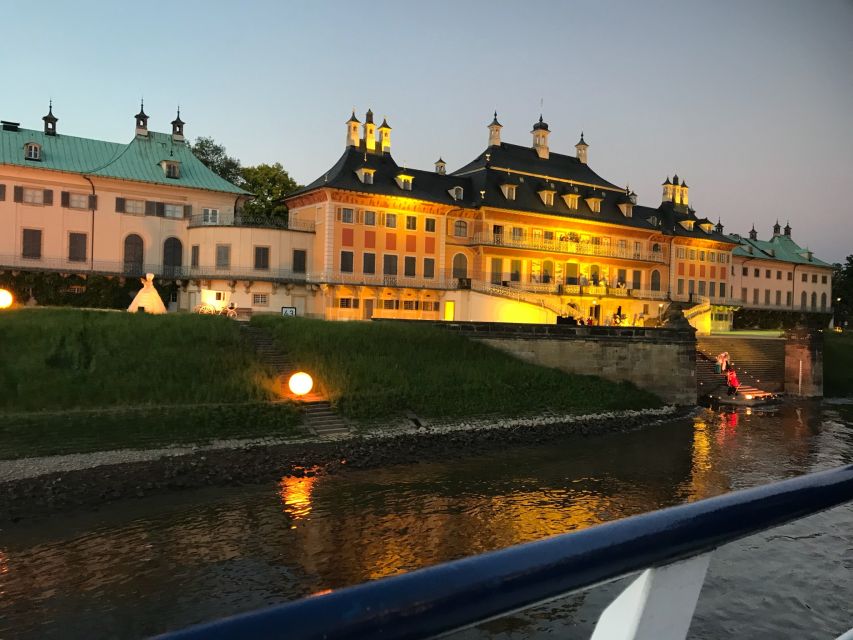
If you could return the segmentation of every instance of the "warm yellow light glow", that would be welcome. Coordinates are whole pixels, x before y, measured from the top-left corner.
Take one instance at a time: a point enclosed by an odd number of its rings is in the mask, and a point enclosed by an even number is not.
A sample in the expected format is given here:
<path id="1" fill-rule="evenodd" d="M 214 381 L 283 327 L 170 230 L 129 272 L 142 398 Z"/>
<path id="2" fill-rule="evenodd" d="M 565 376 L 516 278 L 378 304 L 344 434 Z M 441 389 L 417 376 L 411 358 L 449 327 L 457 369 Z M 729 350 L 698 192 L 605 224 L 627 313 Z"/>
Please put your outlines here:
<path id="1" fill-rule="evenodd" d="M 4 289 L 0 289 L 0 309 L 5 309 L 11 307 L 14 300 L 12 294 L 8 291 Z"/>
<path id="2" fill-rule="evenodd" d="M 298 372 L 289 377 L 288 386 L 291 392 L 298 396 L 304 395 L 310 392 L 313 387 L 313 380 L 311 376 L 304 372 Z"/>
<path id="3" fill-rule="evenodd" d="M 750 400 L 753 399 L 753 395 L 749 394 L 746 394 L 745 397 L 746 400 Z"/>

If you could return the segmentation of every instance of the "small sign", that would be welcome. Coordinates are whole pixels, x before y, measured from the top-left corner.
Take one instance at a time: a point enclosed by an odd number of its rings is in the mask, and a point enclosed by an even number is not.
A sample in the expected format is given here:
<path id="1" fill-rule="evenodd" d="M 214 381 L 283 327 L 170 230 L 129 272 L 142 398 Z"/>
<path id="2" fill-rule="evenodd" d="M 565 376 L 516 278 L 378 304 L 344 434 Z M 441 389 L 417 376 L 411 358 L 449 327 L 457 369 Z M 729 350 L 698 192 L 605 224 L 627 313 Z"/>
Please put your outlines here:
<path id="1" fill-rule="evenodd" d="M 281 309 L 281 315 L 285 317 L 297 317 L 296 307 L 290 306 L 282 306 Z"/>

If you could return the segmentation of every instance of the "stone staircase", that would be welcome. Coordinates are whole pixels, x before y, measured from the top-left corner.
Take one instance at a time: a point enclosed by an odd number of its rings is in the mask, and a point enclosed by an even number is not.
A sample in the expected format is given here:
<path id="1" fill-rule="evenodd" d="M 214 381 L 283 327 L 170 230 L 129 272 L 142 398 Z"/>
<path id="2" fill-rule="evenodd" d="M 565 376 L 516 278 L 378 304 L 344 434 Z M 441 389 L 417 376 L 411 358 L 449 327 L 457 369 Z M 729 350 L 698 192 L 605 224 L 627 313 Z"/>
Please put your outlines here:
<path id="1" fill-rule="evenodd" d="M 727 391 L 726 377 L 722 374 L 717 374 L 715 369 L 716 357 L 696 349 L 696 370 L 697 392 L 699 397 L 710 395 L 720 397 L 726 396 Z M 760 383 L 749 374 L 738 369 L 737 374 L 741 384 L 738 390 L 740 396 L 750 395 L 754 397 L 763 397 L 769 394 L 768 390 L 754 386 Z"/>
<path id="2" fill-rule="evenodd" d="M 535 293 L 525 291 L 512 287 L 508 287 L 483 281 L 472 281 L 472 290 L 489 295 L 507 298 L 544 308 L 554 313 L 560 317 L 565 310 L 577 319 L 584 317 L 576 307 L 575 305 L 569 305 L 568 308 L 561 308 L 559 304 L 552 303 L 549 299 Z"/>
<path id="3" fill-rule="evenodd" d="M 312 434 L 322 437 L 334 437 L 350 434 L 350 428 L 340 415 L 335 413 L 330 404 L 322 395 L 313 391 L 299 400 L 301 404 L 303 413 L 305 426 Z M 287 395 L 286 385 L 289 378 L 296 370 L 288 355 L 278 348 L 271 336 L 264 330 L 253 326 L 241 325 L 242 330 L 256 352 L 260 361 L 272 370 L 279 384 L 282 397 Z"/>
<path id="4" fill-rule="evenodd" d="M 778 338 L 732 336 L 724 335 L 697 336 L 697 350 L 708 356 L 713 364 L 716 354 L 727 351 L 737 371 L 739 379 L 770 392 L 779 392 L 784 390 L 785 360 L 785 340 Z"/>

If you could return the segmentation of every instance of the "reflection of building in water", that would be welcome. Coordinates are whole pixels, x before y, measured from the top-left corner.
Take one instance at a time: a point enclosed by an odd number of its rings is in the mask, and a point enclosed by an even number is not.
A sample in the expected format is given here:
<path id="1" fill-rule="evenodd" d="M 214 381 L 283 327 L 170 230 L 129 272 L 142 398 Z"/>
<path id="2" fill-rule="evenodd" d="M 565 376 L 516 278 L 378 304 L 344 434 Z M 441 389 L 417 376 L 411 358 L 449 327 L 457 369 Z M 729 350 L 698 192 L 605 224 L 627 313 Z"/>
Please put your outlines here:
<path id="1" fill-rule="evenodd" d="M 296 520 L 302 519 L 307 517 L 311 511 L 311 495 L 316 476 L 310 477 L 284 477 L 280 483 L 280 493 L 285 512 L 291 515 Z"/>

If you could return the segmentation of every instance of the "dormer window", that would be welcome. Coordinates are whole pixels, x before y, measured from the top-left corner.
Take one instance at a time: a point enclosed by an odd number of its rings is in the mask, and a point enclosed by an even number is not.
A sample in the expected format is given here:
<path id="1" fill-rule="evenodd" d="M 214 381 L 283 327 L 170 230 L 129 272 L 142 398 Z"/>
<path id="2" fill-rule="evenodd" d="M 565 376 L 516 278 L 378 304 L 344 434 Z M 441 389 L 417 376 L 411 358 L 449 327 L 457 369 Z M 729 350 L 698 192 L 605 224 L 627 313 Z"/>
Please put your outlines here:
<path id="1" fill-rule="evenodd" d="M 360 181 L 364 184 L 370 185 L 374 184 L 374 176 L 375 170 L 370 168 L 362 167 L 357 170 L 356 173 Z"/>
<path id="2" fill-rule="evenodd" d="M 403 190 L 410 191 L 412 190 L 413 176 L 408 175 L 404 174 L 400 174 L 395 178 L 399 188 Z"/>
<path id="3" fill-rule="evenodd" d="M 25 145 L 25 157 L 27 160 L 40 161 L 41 159 L 41 146 L 36 143 L 32 142 Z"/>
<path id="4" fill-rule="evenodd" d="M 701 223 L 700 227 L 704 232 L 710 234 L 713 230 L 714 226 L 710 223 L 706 223 Z"/>
<path id="5" fill-rule="evenodd" d="M 578 210 L 579 194 L 575 193 L 569 193 L 562 196 L 562 197 L 568 208 L 572 210 Z"/>
<path id="6" fill-rule="evenodd" d="M 511 184 L 502 184 L 501 189 L 506 199 L 512 201 L 516 200 L 516 193 L 517 185 Z"/>
<path id="7" fill-rule="evenodd" d="M 177 161 L 163 161 L 161 165 L 163 169 L 164 173 L 167 178 L 176 179 L 180 178 L 180 163 Z"/>
<path id="8" fill-rule="evenodd" d="M 629 200 L 628 202 L 621 203 L 618 205 L 625 218 L 632 218 L 633 210 L 633 205 Z"/>
<path id="9" fill-rule="evenodd" d="M 555 192 L 552 190 L 541 190 L 537 193 L 539 193 L 541 199 L 546 206 L 553 206 L 554 202 L 554 196 Z"/>
<path id="10" fill-rule="evenodd" d="M 464 192 L 463 187 L 457 186 L 449 190 L 449 193 L 453 199 L 458 201 L 462 200 Z"/>
<path id="11" fill-rule="evenodd" d="M 684 220 L 680 222 L 680 223 L 684 229 L 691 231 L 693 230 L 694 226 L 694 221 L 692 220 Z"/>

